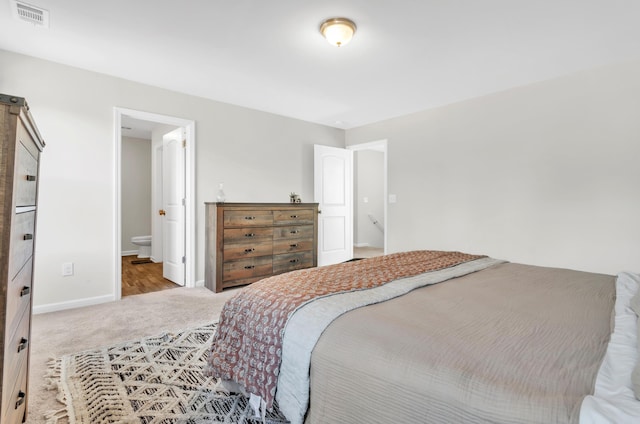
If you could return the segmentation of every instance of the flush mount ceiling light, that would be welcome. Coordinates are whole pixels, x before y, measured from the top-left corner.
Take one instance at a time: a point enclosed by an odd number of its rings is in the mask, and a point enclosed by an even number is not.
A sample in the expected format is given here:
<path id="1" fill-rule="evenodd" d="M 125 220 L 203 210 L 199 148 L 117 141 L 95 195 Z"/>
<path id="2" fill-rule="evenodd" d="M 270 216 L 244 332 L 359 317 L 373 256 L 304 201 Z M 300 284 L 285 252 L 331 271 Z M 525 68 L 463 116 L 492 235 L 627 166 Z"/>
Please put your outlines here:
<path id="1" fill-rule="evenodd" d="M 356 30 L 356 26 L 354 22 L 346 18 L 342 18 L 331 18 L 324 21 L 320 26 L 320 31 L 330 44 L 340 47 L 346 45 L 352 38 Z"/>

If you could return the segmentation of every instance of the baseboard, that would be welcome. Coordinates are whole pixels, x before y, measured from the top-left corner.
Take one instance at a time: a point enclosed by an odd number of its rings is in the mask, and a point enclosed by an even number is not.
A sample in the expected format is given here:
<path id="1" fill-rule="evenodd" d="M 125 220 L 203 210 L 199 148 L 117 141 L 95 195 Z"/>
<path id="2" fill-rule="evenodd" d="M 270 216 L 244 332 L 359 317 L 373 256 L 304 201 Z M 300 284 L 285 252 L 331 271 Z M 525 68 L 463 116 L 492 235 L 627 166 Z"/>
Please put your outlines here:
<path id="1" fill-rule="evenodd" d="M 43 305 L 34 305 L 33 310 L 33 314 L 39 314 L 64 310 L 100 304 L 115 301 L 115 297 L 112 295 L 101 296 L 75 300 L 66 302 L 54 303 Z"/>
<path id="2" fill-rule="evenodd" d="M 122 251 L 121 254 L 123 256 L 127 256 L 138 255 L 138 250 L 133 250 L 131 251 Z"/>
<path id="3" fill-rule="evenodd" d="M 199 280 L 195 282 L 195 286 L 193 287 L 204 287 L 205 285 L 205 281 L 203 280 Z"/>
<path id="4" fill-rule="evenodd" d="M 368 247 L 371 245 L 368 243 L 354 243 L 354 247 Z"/>

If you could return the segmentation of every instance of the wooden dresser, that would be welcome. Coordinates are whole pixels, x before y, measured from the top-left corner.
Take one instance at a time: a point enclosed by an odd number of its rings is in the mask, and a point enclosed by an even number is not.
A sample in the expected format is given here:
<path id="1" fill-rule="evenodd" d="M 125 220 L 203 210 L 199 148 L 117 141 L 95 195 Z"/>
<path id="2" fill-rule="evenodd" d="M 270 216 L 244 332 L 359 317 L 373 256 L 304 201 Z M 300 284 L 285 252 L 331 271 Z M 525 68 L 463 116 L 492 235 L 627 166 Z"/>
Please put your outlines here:
<path id="1" fill-rule="evenodd" d="M 27 104 L 23 98 L 0 94 L 0 202 L 2 218 L 0 222 L 0 246 L 2 254 L 0 261 L 0 315 L 2 322 L 0 329 L 0 373 L 1 389 L 0 422 L 4 424 L 26 422 L 27 408 L 27 393 L 30 343 L 32 296 L 33 253 L 35 242 L 36 207 L 37 202 L 39 157 L 44 144 L 30 113 Z"/>
<path id="2" fill-rule="evenodd" d="M 314 203 L 206 203 L 205 278 L 205 287 L 220 292 L 225 288 L 248 284 L 269 276 L 295 270 L 317 266 L 317 226 L 318 204 Z"/>

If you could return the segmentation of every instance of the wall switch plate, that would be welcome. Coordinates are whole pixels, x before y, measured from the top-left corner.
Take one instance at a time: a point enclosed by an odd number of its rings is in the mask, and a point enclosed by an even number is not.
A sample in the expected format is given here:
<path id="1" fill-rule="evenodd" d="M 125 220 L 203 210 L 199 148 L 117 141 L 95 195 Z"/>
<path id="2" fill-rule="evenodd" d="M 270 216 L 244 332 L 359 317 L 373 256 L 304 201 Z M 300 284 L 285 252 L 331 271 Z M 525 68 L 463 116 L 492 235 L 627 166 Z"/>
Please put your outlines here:
<path id="1" fill-rule="evenodd" d="M 74 264 L 72 263 L 63 263 L 62 266 L 62 276 L 72 276 L 74 273 Z"/>
<path id="2" fill-rule="evenodd" d="M 396 203 L 397 201 L 396 195 L 394 194 L 389 194 L 388 199 L 390 204 L 391 203 Z"/>

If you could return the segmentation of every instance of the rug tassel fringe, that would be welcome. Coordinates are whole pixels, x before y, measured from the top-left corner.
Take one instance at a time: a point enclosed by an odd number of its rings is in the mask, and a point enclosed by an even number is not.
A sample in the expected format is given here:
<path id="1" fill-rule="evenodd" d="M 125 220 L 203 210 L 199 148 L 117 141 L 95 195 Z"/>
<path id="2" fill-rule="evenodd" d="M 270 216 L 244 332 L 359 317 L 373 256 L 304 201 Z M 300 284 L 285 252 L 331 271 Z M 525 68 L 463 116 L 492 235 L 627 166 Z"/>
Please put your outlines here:
<path id="1" fill-rule="evenodd" d="M 60 389 L 61 369 L 61 360 L 51 357 L 47 362 L 47 371 L 44 377 L 45 385 L 44 383 L 45 389 L 50 391 L 55 390 L 57 391 L 56 401 L 66 406 L 65 407 L 57 410 L 52 410 L 45 413 L 45 424 L 50 424 L 69 423 L 69 417 L 66 405 L 66 401 L 62 392 Z"/>
<path id="2" fill-rule="evenodd" d="M 49 424 L 68 423 L 69 421 L 69 417 L 66 408 L 54 411 L 50 411 L 45 414 L 45 424 Z"/>
<path id="3" fill-rule="evenodd" d="M 48 390 L 54 390 L 58 388 L 58 383 L 56 383 L 60 380 L 61 372 L 61 365 L 60 361 L 54 358 L 50 358 L 47 363 L 47 371 L 44 376 L 45 384 L 45 388 Z"/>

